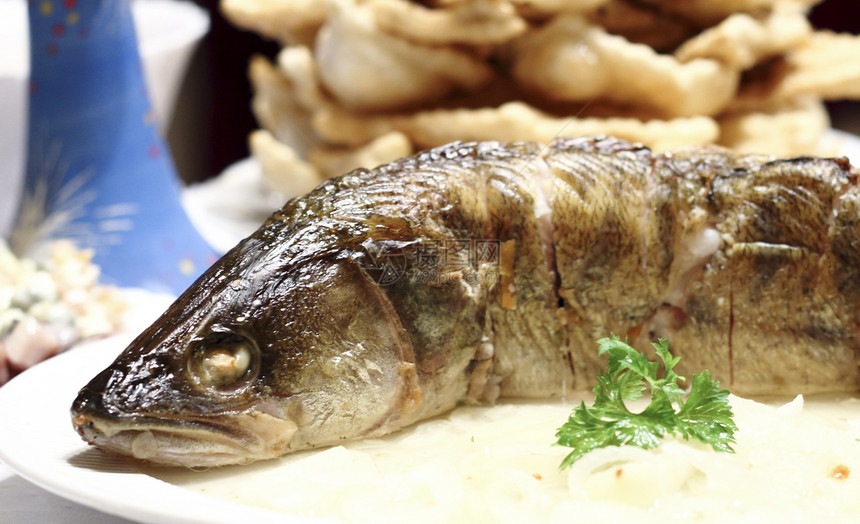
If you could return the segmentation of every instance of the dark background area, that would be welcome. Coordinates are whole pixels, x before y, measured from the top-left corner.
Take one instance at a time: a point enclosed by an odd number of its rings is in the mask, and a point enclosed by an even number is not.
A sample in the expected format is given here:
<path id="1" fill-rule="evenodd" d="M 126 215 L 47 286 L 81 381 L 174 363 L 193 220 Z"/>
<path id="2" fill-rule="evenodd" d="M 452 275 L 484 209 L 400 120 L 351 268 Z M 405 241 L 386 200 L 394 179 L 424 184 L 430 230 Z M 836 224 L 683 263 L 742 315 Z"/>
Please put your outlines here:
<path id="1" fill-rule="evenodd" d="M 178 172 L 186 182 L 201 181 L 216 175 L 231 164 L 248 156 L 247 136 L 257 125 L 251 111 L 251 89 L 246 72 L 251 55 L 260 54 L 273 58 L 281 48 L 279 44 L 233 26 L 222 16 L 218 8 L 219 0 L 193 0 L 197 4 L 210 12 L 210 30 L 194 55 L 177 101 L 175 116 L 168 129 L 168 137 Z"/>
<path id="2" fill-rule="evenodd" d="M 247 136 L 257 125 L 250 109 L 251 91 L 247 75 L 247 65 L 251 56 L 259 53 L 273 58 L 281 47 L 277 43 L 263 39 L 255 34 L 237 29 L 224 19 L 218 9 L 218 0 L 193 0 L 210 12 L 211 26 L 209 33 L 195 54 L 180 93 L 175 117 L 169 128 L 168 139 L 173 150 L 177 169 L 186 182 L 200 181 L 218 174 L 231 164 L 248 156 Z M 816 27 L 842 32 L 860 33 L 860 2 L 856 0 L 826 0 L 811 10 L 810 18 Z M 834 127 L 860 134 L 860 102 L 837 102 L 828 104 Z"/>

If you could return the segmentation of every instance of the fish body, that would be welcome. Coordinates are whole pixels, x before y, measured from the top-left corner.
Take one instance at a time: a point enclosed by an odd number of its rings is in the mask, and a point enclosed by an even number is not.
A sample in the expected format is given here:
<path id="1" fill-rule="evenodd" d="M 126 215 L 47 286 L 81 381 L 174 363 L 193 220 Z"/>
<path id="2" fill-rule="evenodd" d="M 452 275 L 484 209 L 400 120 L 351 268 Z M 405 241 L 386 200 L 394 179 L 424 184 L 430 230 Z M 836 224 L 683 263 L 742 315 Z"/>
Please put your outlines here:
<path id="1" fill-rule="evenodd" d="M 668 337 L 683 374 L 708 368 L 726 387 L 743 394 L 855 391 L 858 386 L 858 316 L 860 304 L 860 196 L 856 171 L 843 159 L 800 158 L 788 160 L 739 155 L 717 148 L 686 149 L 659 155 L 644 147 L 609 138 L 560 139 L 548 144 L 454 143 L 371 170 L 360 169 L 326 182 L 307 195 L 291 201 L 214 265 L 108 367 L 81 390 L 70 411 L 74 426 L 86 441 L 105 450 L 163 464 L 205 466 L 247 462 L 351 439 L 384 434 L 466 403 L 489 403 L 501 396 L 550 397 L 590 388 L 601 365 L 593 341 L 614 331 L 646 350 L 653 338 Z"/>

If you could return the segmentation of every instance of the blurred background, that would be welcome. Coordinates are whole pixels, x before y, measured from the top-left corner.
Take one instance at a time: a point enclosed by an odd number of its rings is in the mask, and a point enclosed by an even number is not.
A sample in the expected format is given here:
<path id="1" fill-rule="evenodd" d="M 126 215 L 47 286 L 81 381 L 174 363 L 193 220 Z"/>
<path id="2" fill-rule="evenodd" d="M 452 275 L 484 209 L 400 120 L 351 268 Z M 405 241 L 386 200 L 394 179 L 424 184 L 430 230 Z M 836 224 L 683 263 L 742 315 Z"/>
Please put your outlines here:
<path id="1" fill-rule="evenodd" d="M 254 53 L 274 57 L 280 46 L 255 34 L 237 29 L 226 21 L 218 9 L 218 0 L 193 0 L 196 4 L 208 10 L 211 17 L 211 30 L 194 55 L 189 71 L 180 92 L 175 116 L 168 129 L 168 140 L 173 150 L 177 169 L 186 182 L 201 181 L 216 175 L 229 165 L 248 156 L 247 136 L 257 125 L 250 110 L 251 90 L 247 75 L 248 60 Z M 841 32 L 860 33 L 860 3 L 856 0 L 826 0 L 812 9 L 811 20 L 816 27 Z M 860 135 L 860 102 L 838 102 L 828 104 L 834 127 Z"/>
<path id="2" fill-rule="evenodd" d="M 860 3 L 855 0 L 826 0 L 814 8 L 810 17 L 812 22 L 816 27 L 855 34 L 860 34 Z M 840 129 L 860 135 L 860 102 L 854 101 L 841 101 L 827 104 L 831 119 L 834 128 Z"/>

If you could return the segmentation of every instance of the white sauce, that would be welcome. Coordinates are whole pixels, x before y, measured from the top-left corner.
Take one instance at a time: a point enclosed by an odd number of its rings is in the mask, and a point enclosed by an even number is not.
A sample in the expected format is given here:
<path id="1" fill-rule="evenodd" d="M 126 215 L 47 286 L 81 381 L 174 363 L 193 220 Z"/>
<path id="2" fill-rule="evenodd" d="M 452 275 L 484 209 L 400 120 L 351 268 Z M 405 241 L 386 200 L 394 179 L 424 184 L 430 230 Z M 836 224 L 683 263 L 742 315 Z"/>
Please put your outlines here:
<path id="1" fill-rule="evenodd" d="M 208 495 L 293 514 L 332 518 L 349 522 L 514 522 L 813 522 L 860 522 L 860 399 L 804 401 L 800 397 L 784 405 L 767 405 L 731 396 L 739 429 L 735 454 L 722 454 L 700 445 L 668 441 L 656 450 L 646 451 L 633 448 L 609 448 L 590 453 L 567 472 L 556 469 L 568 450 L 553 445 L 555 429 L 567 419 L 574 402 L 540 403 L 505 403 L 489 408 L 464 408 L 384 438 L 355 442 L 319 451 L 298 453 L 278 460 L 201 472 L 151 471 L 162 479 Z"/>

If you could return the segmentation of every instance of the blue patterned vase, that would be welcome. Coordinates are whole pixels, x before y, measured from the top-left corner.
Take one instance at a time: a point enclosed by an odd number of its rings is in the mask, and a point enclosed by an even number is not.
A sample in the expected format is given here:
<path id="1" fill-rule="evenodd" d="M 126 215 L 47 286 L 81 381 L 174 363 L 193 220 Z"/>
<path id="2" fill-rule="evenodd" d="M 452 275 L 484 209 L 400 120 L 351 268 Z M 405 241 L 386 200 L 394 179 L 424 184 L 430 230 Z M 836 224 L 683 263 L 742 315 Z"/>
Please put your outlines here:
<path id="1" fill-rule="evenodd" d="M 179 294 L 218 257 L 193 226 L 181 206 L 180 182 L 173 167 L 169 151 L 157 130 L 157 124 L 145 86 L 130 7 L 129 0 L 30 0 L 29 5 L 31 54 L 31 73 L 27 167 L 23 194 L 11 240 L 13 248 L 19 255 L 32 255 L 54 239 L 70 239 L 80 248 L 93 250 L 93 261 L 101 267 L 103 283 Z"/>

